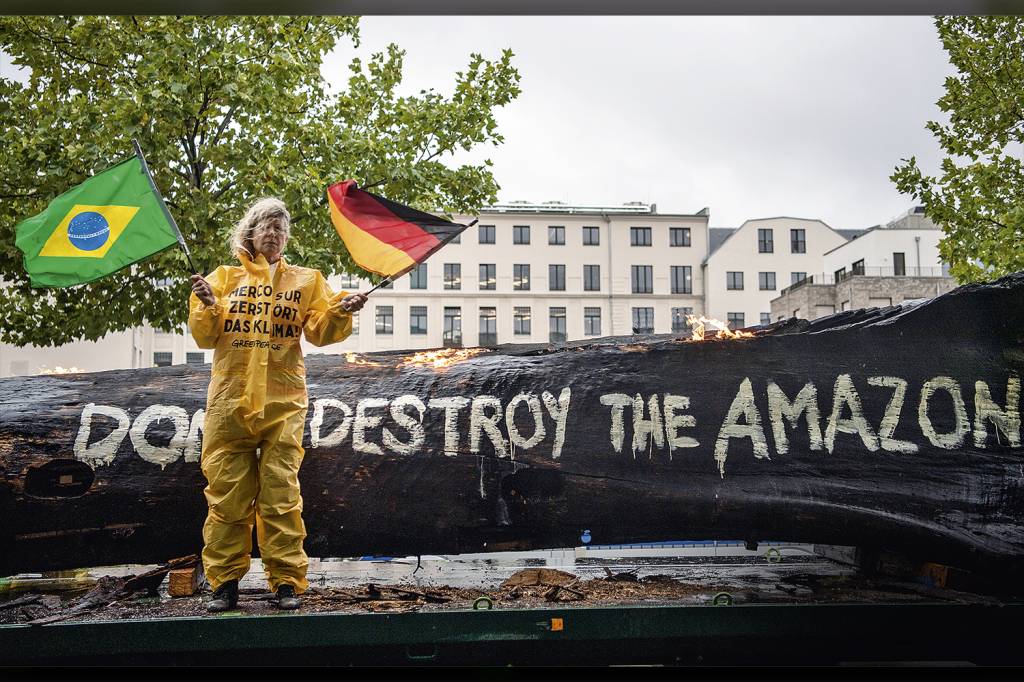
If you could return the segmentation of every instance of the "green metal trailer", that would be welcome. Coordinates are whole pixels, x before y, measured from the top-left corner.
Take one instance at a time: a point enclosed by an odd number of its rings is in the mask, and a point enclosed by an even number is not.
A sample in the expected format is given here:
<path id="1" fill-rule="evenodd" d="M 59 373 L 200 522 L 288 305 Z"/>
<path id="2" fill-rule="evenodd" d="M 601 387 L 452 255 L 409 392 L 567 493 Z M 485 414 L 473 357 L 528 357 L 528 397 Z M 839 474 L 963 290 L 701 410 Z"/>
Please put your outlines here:
<path id="1" fill-rule="evenodd" d="M 1024 604 L 923 603 L 821 604 L 655 605 L 435 611 L 407 613 L 238 615 L 0 626 L 0 665 L 414 665 L 737 665 L 925 663 L 1000 665 L 1024 663 L 1018 635 Z"/>

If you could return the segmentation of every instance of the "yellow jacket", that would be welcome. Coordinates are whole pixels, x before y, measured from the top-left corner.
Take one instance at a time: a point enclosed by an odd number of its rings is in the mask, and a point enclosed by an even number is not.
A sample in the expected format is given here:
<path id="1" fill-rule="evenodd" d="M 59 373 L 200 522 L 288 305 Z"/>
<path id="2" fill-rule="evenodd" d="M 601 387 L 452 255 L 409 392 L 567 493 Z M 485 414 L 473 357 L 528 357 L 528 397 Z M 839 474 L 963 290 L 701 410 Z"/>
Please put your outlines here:
<path id="1" fill-rule="evenodd" d="M 206 278 L 216 300 L 213 306 L 204 305 L 193 292 L 190 297 L 189 328 L 199 348 L 215 348 L 210 394 L 237 401 L 245 422 L 262 417 L 267 398 L 268 379 L 274 386 L 273 393 L 282 391 L 292 394 L 279 396 L 285 400 L 301 398 L 305 406 L 305 371 L 300 340 L 301 333 L 315 346 L 323 346 L 343 340 L 352 332 L 352 316 L 340 306 L 347 292 L 334 293 L 319 270 L 289 264 L 281 257 L 272 283 L 269 265 L 261 253 L 254 259 L 240 251 L 241 266 L 220 266 Z"/>

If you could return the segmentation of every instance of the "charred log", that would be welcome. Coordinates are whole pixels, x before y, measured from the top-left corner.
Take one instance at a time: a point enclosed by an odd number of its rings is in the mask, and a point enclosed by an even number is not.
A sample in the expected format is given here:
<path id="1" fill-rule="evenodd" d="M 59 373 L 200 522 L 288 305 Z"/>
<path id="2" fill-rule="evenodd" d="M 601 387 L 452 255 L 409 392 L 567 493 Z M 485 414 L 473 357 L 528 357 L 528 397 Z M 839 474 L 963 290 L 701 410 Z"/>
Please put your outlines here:
<path id="1" fill-rule="evenodd" d="M 789 321 L 755 330 L 755 338 L 695 343 L 668 336 L 616 338 L 554 346 L 505 346 L 439 368 L 413 353 L 307 357 L 310 406 L 301 476 L 310 556 L 448 553 L 579 545 L 584 528 L 598 544 L 690 538 L 799 541 L 887 548 L 927 560 L 983 571 L 1016 570 L 1024 553 L 1024 458 L 1020 430 L 1020 376 L 1024 367 L 1024 273 L 991 284 L 965 286 L 921 305 L 843 312 L 815 321 Z M 0 518 L 0 573 L 122 563 L 154 563 L 199 550 L 205 505 L 198 459 L 209 367 L 176 367 L 0 380 Z"/>

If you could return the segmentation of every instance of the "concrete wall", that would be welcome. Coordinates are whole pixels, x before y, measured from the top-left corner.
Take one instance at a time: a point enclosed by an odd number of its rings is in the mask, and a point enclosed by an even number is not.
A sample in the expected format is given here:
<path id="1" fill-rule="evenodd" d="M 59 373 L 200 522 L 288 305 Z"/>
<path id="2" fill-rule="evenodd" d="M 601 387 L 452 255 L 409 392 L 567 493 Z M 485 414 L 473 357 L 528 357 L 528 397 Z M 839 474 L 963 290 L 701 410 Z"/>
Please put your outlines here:
<path id="1" fill-rule="evenodd" d="M 932 298 L 954 289 L 958 284 L 950 277 L 887 277 L 852 276 L 835 285 L 806 284 L 793 287 L 771 302 L 772 321 L 794 317 L 805 319 L 813 319 L 844 310 L 898 305 L 910 300 Z"/>

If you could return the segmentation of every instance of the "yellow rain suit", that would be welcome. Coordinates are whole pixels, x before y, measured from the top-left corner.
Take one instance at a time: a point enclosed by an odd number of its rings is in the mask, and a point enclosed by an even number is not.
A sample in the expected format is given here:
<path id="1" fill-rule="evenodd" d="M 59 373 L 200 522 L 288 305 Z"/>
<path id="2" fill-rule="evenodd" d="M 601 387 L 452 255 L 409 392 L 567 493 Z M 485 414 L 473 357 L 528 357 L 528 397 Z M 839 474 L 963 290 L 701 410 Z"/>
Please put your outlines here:
<path id="1" fill-rule="evenodd" d="M 241 266 L 219 266 L 207 279 L 217 302 L 206 307 L 194 293 L 190 296 L 189 328 L 200 348 L 215 348 L 204 422 L 201 468 L 208 482 L 205 492 L 209 511 L 203 530 L 204 546 L 202 557 L 207 578 L 214 591 L 226 581 L 240 578 L 249 570 L 252 528 L 255 523 L 261 556 L 272 592 L 285 583 L 293 585 L 298 594 L 306 590 L 308 560 L 302 546 L 305 536 L 298 473 L 304 452 L 302 441 L 308 405 L 300 334 L 317 347 L 344 340 L 351 333 L 352 316 L 339 305 L 347 292 L 333 293 L 320 271 L 288 264 L 281 257 L 272 282 L 269 265 L 261 253 L 254 260 L 240 251 Z"/>

